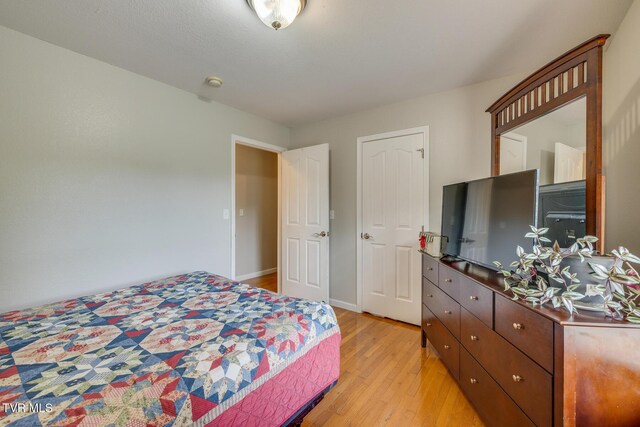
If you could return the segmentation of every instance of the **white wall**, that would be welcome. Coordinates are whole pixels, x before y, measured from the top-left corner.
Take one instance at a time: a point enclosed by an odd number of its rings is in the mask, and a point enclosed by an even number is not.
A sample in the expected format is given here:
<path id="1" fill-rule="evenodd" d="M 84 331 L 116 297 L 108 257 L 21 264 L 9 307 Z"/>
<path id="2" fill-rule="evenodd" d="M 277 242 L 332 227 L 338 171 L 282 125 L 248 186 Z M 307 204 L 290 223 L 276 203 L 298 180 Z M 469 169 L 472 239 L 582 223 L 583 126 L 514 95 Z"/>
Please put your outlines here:
<path id="1" fill-rule="evenodd" d="M 277 268 L 277 240 L 278 229 L 277 225 L 278 201 L 278 154 L 242 145 L 236 145 L 236 152 L 236 278 L 247 275 Z M 240 217 L 240 209 L 244 211 Z"/>
<path id="2" fill-rule="evenodd" d="M 430 126 L 431 153 L 430 178 L 430 230 L 440 230 L 441 188 L 445 184 L 490 175 L 490 116 L 484 110 L 500 96 L 527 75 L 518 75 L 419 98 L 358 113 L 297 127 L 291 130 L 291 148 L 328 142 L 331 150 L 331 209 L 336 210 L 336 219 L 331 222 L 331 298 L 351 303 L 356 301 L 356 137 L 425 125 Z M 640 181 L 640 57 L 640 0 L 635 0 L 619 29 L 609 43 L 604 56 L 604 171 L 607 178 L 606 244 L 608 249 L 624 244 L 634 251 L 640 254 L 640 227 L 636 218 L 640 208 L 640 191 L 637 186 Z M 574 132 L 577 137 L 584 138 L 584 130 Z"/>
<path id="3" fill-rule="evenodd" d="M 222 219 L 222 208 L 230 208 L 230 135 L 234 133 L 282 146 L 289 144 L 289 129 L 214 102 L 203 102 L 193 95 L 7 29 L 0 26 L 0 292 L 0 311 L 105 290 L 185 271 L 203 269 L 230 275 L 230 223 Z M 440 229 L 441 188 L 444 184 L 489 175 L 490 117 L 483 111 L 490 103 L 525 76 L 521 74 L 291 129 L 292 148 L 327 142 L 331 145 L 331 208 L 337 212 L 332 225 L 331 298 L 355 303 L 356 137 L 425 125 L 431 128 L 430 229 Z M 607 248 L 621 243 L 640 253 L 640 229 L 635 219 L 640 208 L 639 173 L 640 139 L 640 0 L 635 1 L 605 53 L 604 110 L 604 146 L 607 181 Z"/>
<path id="4" fill-rule="evenodd" d="M 356 299 L 356 137 L 427 125 L 430 129 L 430 150 L 429 229 L 440 231 L 442 186 L 447 184 L 490 175 L 490 115 L 484 112 L 488 106 L 526 75 L 518 75 L 414 99 L 342 117 L 297 127 L 291 130 L 291 147 L 300 147 L 329 142 L 331 153 L 331 209 L 335 210 L 335 220 L 331 221 L 331 298 L 354 304 Z"/>
<path id="5" fill-rule="evenodd" d="M 619 245 L 627 246 L 633 253 L 640 254 L 640 224 L 638 220 L 640 209 L 640 24 L 640 0 L 635 0 L 605 53 L 603 90 L 604 94 L 604 140 L 603 144 L 604 158 L 604 172 L 606 176 L 606 246 L 609 250 Z"/>
<path id="6" fill-rule="evenodd" d="M 220 104 L 200 100 L 194 95 L 4 28 L 0 29 L 0 312 L 119 287 L 169 275 L 202 269 L 225 275 L 230 275 L 230 220 L 223 220 L 222 211 L 231 207 L 231 135 L 235 133 L 281 146 L 288 146 L 289 129 Z"/>

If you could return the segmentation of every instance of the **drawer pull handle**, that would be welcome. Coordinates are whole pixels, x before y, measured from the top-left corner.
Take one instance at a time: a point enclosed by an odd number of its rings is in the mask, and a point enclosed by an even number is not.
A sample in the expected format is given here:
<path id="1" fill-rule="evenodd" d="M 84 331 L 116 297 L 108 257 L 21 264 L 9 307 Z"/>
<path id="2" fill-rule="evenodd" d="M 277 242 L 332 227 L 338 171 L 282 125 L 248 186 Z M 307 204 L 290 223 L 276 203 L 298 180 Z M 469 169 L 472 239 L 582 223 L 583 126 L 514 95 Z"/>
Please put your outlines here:
<path id="1" fill-rule="evenodd" d="M 448 283 L 452 283 L 452 279 L 445 279 L 445 282 Z"/>
<path id="2" fill-rule="evenodd" d="M 479 298 L 476 296 L 470 296 L 470 300 L 474 301 L 478 301 Z"/>
<path id="3" fill-rule="evenodd" d="M 524 380 L 521 376 L 517 375 L 513 375 L 512 377 L 514 382 L 523 382 Z"/>
<path id="4" fill-rule="evenodd" d="M 477 379 L 473 378 L 471 378 L 470 381 L 471 384 L 476 384 L 478 383 Z"/>
<path id="5" fill-rule="evenodd" d="M 433 267 L 429 267 L 428 270 L 429 271 L 433 271 Z"/>
<path id="6" fill-rule="evenodd" d="M 427 297 L 432 298 L 433 298 L 433 295 L 432 294 L 428 294 Z"/>
<path id="7" fill-rule="evenodd" d="M 443 312 L 448 315 L 451 315 L 452 313 L 452 311 L 446 310 Z"/>
<path id="8" fill-rule="evenodd" d="M 427 328 L 428 327 L 431 327 L 433 325 L 430 323 L 426 323 Z"/>
<path id="9" fill-rule="evenodd" d="M 444 349 L 447 350 L 449 350 L 451 347 L 448 345 L 444 345 Z"/>
<path id="10" fill-rule="evenodd" d="M 513 323 L 513 328 L 516 330 L 523 330 L 524 328 L 524 326 L 522 324 L 518 323 Z"/>
<path id="11" fill-rule="evenodd" d="M 470 339 L 473 341 L 477 341 L 479 340 L 478 336 L 472 335 L 471 334 Z"/>

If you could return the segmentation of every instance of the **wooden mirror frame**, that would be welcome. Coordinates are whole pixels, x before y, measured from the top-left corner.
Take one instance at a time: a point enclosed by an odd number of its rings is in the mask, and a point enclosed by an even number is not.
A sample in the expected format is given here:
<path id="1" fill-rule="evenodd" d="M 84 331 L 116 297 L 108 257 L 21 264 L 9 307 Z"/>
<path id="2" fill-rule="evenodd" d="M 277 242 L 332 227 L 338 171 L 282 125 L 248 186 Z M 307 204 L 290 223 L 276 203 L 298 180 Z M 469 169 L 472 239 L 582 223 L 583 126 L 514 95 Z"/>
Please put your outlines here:
<path id="1" fill-rule="evenodd" d="M 564 54 L 537 71 L 510 90 L 487 109 L 491 116 L 492 129 L 491 168 L 493 177 L 500 174 L 500 139 L 501 135 L 554 111 L 582 97 L 586 99 L 586 234 L 599 237 L 597 248 L 601 253 L 604 246 L 604 179 L 602 173 L 602 79 L 603 47 L 610 35 L 598 35 Z"/>

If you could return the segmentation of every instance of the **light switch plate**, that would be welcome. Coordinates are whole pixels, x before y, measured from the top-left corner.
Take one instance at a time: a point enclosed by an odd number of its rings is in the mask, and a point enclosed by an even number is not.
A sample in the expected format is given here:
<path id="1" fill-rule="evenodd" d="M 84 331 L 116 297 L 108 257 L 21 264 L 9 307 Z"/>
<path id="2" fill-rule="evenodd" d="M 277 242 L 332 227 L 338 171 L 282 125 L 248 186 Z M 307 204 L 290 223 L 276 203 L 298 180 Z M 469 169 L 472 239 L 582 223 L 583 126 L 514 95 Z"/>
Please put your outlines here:
<path id="1" fill-rule="evenodd" d="M 239 216 L 242 217 L 244 216 L 244 209 L 239 209 Z"/>
<path id="2" fill-rule="evenodd" d="M 230 213 L 229 209 L 223 209 L 223 219 L 227 220 L 230 219 Z"/>
<path id="3" fill-rule="evenodd" d="M 330 220 L 334 220 L 335 218 L 335 212 L 334 210 L 330 210 L 329 214 Z"/>

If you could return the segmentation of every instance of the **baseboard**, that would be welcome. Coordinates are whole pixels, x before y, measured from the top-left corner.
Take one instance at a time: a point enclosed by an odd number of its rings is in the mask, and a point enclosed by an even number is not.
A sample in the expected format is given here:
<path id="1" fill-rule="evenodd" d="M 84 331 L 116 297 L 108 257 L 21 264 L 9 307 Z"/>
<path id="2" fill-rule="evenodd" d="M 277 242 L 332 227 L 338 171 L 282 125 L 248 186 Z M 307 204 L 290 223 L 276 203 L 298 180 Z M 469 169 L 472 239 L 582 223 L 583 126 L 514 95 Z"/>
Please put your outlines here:
<path id="1" fill-rule="evenodd" d="M 348 303 L 343 301 L 332 299 L 330 299 L 330 305 L 339 308 L 359 313 L 361 312 L 358 308 L 356 304 Z"/>
<path id="2" fill-rule="evenodd" d="M 236 276 L 235 280 L 238 281 L 242 281 L 251 279 L 263 276 L 277 272 L 277 268 L 273 268 L 261 271 L 247 274 L 239 276 Z"/>

